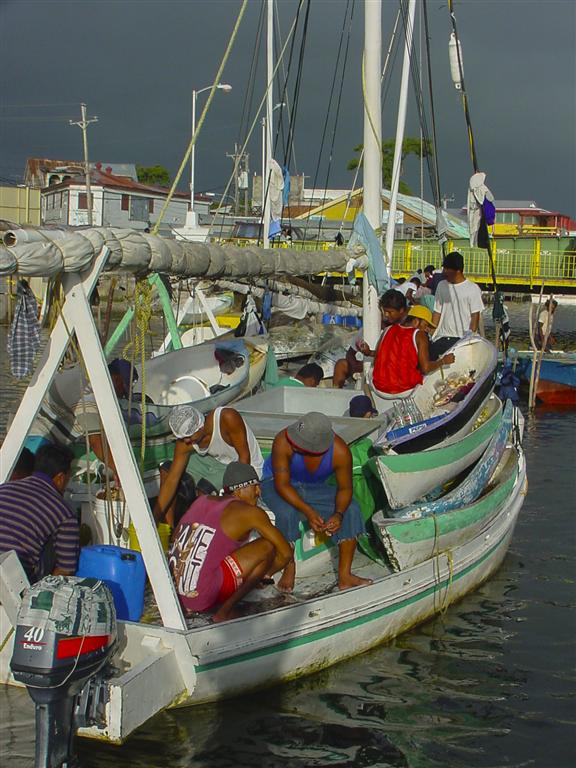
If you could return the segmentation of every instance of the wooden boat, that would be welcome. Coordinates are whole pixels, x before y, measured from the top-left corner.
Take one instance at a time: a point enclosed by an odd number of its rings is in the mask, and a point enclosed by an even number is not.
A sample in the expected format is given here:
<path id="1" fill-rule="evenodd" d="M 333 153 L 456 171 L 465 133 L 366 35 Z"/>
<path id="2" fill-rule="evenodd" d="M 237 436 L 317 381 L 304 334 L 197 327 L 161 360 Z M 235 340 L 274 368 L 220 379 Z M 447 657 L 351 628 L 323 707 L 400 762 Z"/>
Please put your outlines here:
<path id="1" fill-rule="evenodd" d="M 459 439 L 424 451 L 398 454 L 391 450 L 375 457 L 371 463 L 383 485 L 389 505 L 393 510 L 405 507 L 459 474 L 469 467 L 482 455 L 490 440 L 502 422 L 502 402 L 493 394 L 481 408 L 478 419 L 481 423 Z"/>
<path id="2" fill-rule="evenodd" d="M 541 361 L 539 381 L 536 392 L 537 399 L 541 402 L 550 405 L 576 407 L 576 353 L 559 351 L 545 353 Z M 524 381 L 529 382 L 531 375 L 533 358 L 533 352 L 519 352 L 516 371 Z"/>
<path id="3" fill-rule="evenodd" d="M 140 365 L 134 365 L 139 376 L 134 385 L 128 430 L 131 438 L 138 438 L 142 431 L 142 421 L 146 420 L 146 435 L 152 441 L 170 434 L 168 420 L 171 408 L 178 404 L 192 404 L 204 413 L 218 406 L 226 405 L 246 391 L 250 370 L 250 352 L 242 339 L 228 339 L 213 341 L 165 353 L 147 361 L 143 371 Z M 78 368 L 74 367 L 55 376 L 49 395 L 56 403 L 68 406 L 79 401 L 82 390 L 82 382 Z M 141 399 L 142 388 L 151 401 L 143 406 Z"/>
<path id="4" fill-rule="evenodd" d="M 526 482 L 526 467 L 520 447 L 510 447 L 505 451 L 498 470 L 480 497 L 467 505 L 455 505 L 448 509 L 417 518 L 407 519 L 386 518 L 383 512 L 376 513 L 372 518 L 373 526 L 381 541 L 392 567 L 400 572 L 434 557 L 436 553 L 448 554 L 455 548 L 483 534 L 499 512 Z"/>
<path id="5" fill-rule="evenodd" d="M 355 560 L 355 572 L 374 579 L 373 585 L 342 591 L 334 590 L 336 576 L 333 551 L 325 547 L 317 557 L 308 558 L 307 572 L 299 568 L 294 595 L 283 596 L 270 587 L 259 591 L 250 603 L 248 616 L 212 626 L 204 616 L 189 620 L 187 628 L 164 627 L 152 608 L 140 623 L 119 622 L 120 650 L 110 677 L 105 682 L 106 706 L 99 724 L 79 731 L 84 735 L 119 743 L 153 714 L 166 706 L 198 704 L 223 699 L 318 671 L 392 638 L 438 613 L 489 578 L 500 565 L 506 553 L 525 494 L 524 468 L 518 455 L 512 488 L 501 482 L 502 499 L 488 494 L 482 503 L 487 507 L 482 529 L 445 551 L 433 550 L 429 558 L 398 573 L 359 554 Z M 11 655 L 11 641 L 0 652 L 0 680 L 9 681 L 8 663 Z M 432 519 L 394 525 L 433 524 Z M 5 566 L 0 566 L 0 578 L 6 579 Z"/>
<path id="6" fill-rule="evenodd" d="M 441 369 L 426 376 L 422 385 L 416 387 L 409 400 L 418 419 L 414 420 L 409 411 L 408 416 L 412 422 L 401 426 L 394 422 L 378 440 L 377 445 L 390 448 L 399 453 L 412 453 L 430 448 L 441 442 L 457 439 L 462 434 L 462 430 L 469 431 L 468 425 L 482 404 L 492 392 L 496 376 L 497 360 L 497 351 L 490 342 L 478 335 L 459 340 L 450 350 L 455 354 L 456 360 L 445 373 Z M 439 391 L 446 382 L 454 381 L 456 385 L 460 378 L 473 378 L 474 382 L 468 392 L 459 399 L 444 403 L 438 400 Z M 388 413 L 394 413 L 390 410 L 395 402 L 403 408 L 408 399 L 386 398 L 374 396 L 378 410 L 388 405 Z"/>

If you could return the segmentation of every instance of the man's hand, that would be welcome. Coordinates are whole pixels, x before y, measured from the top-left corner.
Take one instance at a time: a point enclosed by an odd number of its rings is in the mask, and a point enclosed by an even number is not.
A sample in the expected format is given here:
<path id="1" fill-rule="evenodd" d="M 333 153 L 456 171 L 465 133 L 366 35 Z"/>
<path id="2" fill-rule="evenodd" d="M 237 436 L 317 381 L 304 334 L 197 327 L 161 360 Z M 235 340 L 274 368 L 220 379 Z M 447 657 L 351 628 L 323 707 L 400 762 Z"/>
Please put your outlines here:
<path id="1" fill-rule="evenodd" d="M 174 455 L 174 460 L 179 456 L 189 456 L 194 450 L 194 443 L 187 438 L 184 438 L 175 440 Z"/>
<path id="2" fill-rule="evenodd" d="M 313 510 L 306 514 L 307 519 L 312 530 L 317 533 L 323 533 L 326 529 L 327 524 L 326 524 L 321 516 Z"/>
<path id="3" fill-rule="evenodd" d="M 337 532 L 340 528 L 342 523 L 342 517 L 341 513 L 336 512 L 328 520 L 325 525 L 325 531 L 328 535 L 332 535 Z"/>

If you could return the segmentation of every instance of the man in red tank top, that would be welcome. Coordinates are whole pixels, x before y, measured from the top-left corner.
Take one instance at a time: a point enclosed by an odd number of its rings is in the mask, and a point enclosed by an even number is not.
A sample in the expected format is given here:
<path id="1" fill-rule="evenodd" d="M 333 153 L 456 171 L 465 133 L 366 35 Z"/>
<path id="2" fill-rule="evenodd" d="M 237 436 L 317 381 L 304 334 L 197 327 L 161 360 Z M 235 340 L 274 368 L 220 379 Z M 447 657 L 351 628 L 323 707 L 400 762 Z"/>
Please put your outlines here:
<path id="1" fill-rule="evenodd" d="M 372 380 L 374 389 L 378 392 L 392 395 L 407 392 L 423 382 L 423 376 L 443 366 L 453 363 L 455 359 L 453 354 L 446 354 L 438 361 L 431 361 L 429 357 L 429 330 L 434 328 L 432 311 L 422 305 L 415 305 L 408 310 L 404 296 L 393 289 L 384 293 L 380 299 L 380 308 L 384 317 L 390 324 L 384 331 L 375 350 L 363 349 L 364 353 L 375 357 Z"/>
<path id="2" fill-rule="evenodd" d="M 224 476 L 224 497 L 200 496 L 190 507 L 181 520 L 175 532 L 169 554 L 169 564 L 183 609 L 189 613 L 217 609 L 212 620 L 218 622 L 237 617 L 233 606 L 266 577 L 281 570 L 293 559 L 292 549 L 282 534 L 271 523 L 266 512 L 256 504 L 260 495 L 259 477 L 252 466 L 238 462 L 232 462 L 227 466 Z M 248 536 L 253 529 L 261 535 L 258 539 L 248 542 Z"/>

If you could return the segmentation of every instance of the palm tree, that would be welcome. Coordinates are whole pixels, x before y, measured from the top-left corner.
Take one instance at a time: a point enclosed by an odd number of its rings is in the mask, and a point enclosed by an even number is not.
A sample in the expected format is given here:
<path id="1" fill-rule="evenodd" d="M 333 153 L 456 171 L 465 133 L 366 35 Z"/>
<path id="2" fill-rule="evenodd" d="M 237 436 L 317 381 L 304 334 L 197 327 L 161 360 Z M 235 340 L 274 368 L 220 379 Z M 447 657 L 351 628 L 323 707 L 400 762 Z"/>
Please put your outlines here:
<path id="1" fill-rule="evenodd" d="M 424 140 L 408 137 L 403 140 L 401 160 L 400 176 L 402 177 L 404 161 L 408 155 L 413 154 L 418 156 L 427 157 L 433 155 L 433 148 L 430 140 Z M 395 143 L 395 139 L 389 139 L 382 142 L 382 180 L 384 187 L 390 189 L 392 180 L 393 161 L 394 155 Z M 404 181 L 400 180 L 399 187 L 399 191 L 404 194 L 411 195 L 412 191 Z M 359 156 L 349 162 L 347 166 L 347 170 L 355 170 L 359 164 Z M 354 152 L 361 154 L 363 149 L 363 144 L 360 144 L 354 148 Z"/>

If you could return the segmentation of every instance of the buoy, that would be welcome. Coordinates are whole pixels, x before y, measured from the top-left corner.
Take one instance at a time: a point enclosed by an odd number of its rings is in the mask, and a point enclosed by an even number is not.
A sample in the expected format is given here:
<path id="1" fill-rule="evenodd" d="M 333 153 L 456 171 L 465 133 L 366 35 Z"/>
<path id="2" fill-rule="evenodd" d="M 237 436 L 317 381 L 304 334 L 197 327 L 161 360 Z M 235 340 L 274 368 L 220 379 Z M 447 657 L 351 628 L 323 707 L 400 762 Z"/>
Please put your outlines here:
<path id="1" fill-rule="evenodd" d="M 453 31 L 450 36 L 449 47 L 449 55 L 451 75 L 454 85 L 457 90 L 462 90 L 463 66 L 462 50 L 460 42 L 456 40 L 455 34 Z"/>

